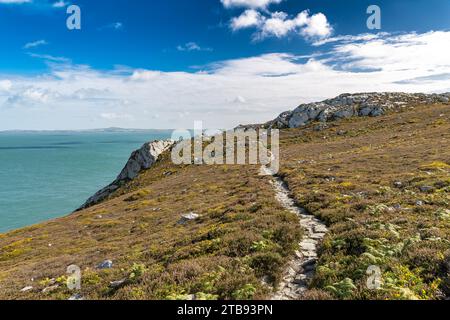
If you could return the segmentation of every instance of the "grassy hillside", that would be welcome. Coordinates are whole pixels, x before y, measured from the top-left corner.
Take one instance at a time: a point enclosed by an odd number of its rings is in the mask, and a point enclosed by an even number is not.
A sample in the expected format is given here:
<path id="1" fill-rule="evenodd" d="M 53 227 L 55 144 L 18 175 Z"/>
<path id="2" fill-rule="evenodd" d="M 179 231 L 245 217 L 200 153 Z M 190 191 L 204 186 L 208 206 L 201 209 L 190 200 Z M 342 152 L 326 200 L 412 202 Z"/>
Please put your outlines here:
<path id="1" fill-rule="evenodd" d="M 260 177 L 256 166 L 173 166 L 166 153 L 162 160 L 135 180 L 124 186 L 110 199 L 96 206 L 53 221 L 0 235 L 0 299 L 67 299 L 73 294 L 64 286 L 66 267 L 72 264 L 80 266 L 83 272 L 81 295 L 87 299 L 189 299 L 247 299 L 267 297 L 278 282 L 284 266 L 291 258 L 302 235 L 302 231 L 294 214 L 284 210 L 277 201 L 268 177 Z M 394 299 L 411 298 L 434 299 L 450 293 L 450 149 L 450 109 L 444 104 L 418 107 L 376 118 L 354 118 L 326 124 L 311 124 L 304 128 L 283 130 L 281 148 L 282 156 L 281 175 L 288 184 L 294 198 L 311 213 L 325 221 L 330 228 L 319 254 L 319 265 L 308 298 L 373 299 Z M 365 285 L 368 265 L 378 265 L 382 269 L 384 284 L 381 290 L 368 290 Z M 200 218 L 183 224 L 179 223 L 182 215 L 191 212 L 199 214 Z M 96 266 L 107 258 L 113 261 L 113 269 L 99 270 Z M 33 286 L 32 291 L 20 292 L 25 286 Z M 123 279 L 120 285 L 110 283 Z"/>
<path id="2" fill-rule="evenodd" d="M 313 287 L 331 293 L 337 298 L 370 299 L 431 299 L 450 294 L 450 111 L 448 106 L 436 105 L 416 108 L 402 113 L 396 113 L 377 118 L 356 118 L 329 124 L 327 129 L 322 130 L 316 124 L 304 129 L 297 129 L 284 133 L 282 174 L 297 201 L 309 211 L 326 222 L 331 227 L 319 255 L 320 259 Z M 379 265 L 383 273 L 384 286 L 382 290 L 366 290 L 367 268 L 371 265 Z M 353 282 L 345 281 L 346 277 Z"/>
<path id="3" fill-rule="evenodd" d="M 166 156 L 160 163 L 121 190 L 116 198 L 99 205 L 67 217 L 0 236 L 0 298 L 41 299 L 66 299 L 72 295 L 64 286 L 66 267 L 74 263 L 82 268 L 82 294 L 87 299 L 185 299 L 191 294 L 196 294 L 198 298 L 217 299 L 237 299 L 262 298 L 270 289 L 269 285 L 276 282 L 282 267 L 292 254 L 301 235 L 295 215 L 285 211 L 274 198 L 274 193 L 264 177 L 258 176 L 259 167 L 201 166 L 173 167 Z M 191 212 L 201 215 L 199 219 L 183 224 L 179 223 L 182 215 Z M 96 266 L 107 258 L 114 262 L 113 269 L 97 270 Z M 60 286 L 52 292 L 42 293 L 43 289 L 54 286 L 52 279 L 56 279 Z M 127 279 L 121 286 L 112 288 L 110 282 Z M 24 293 L 19 291 L 26 286 L 33 286 L 34 290 Z M 269 286 L 260 282 L 264 276 Z"/>

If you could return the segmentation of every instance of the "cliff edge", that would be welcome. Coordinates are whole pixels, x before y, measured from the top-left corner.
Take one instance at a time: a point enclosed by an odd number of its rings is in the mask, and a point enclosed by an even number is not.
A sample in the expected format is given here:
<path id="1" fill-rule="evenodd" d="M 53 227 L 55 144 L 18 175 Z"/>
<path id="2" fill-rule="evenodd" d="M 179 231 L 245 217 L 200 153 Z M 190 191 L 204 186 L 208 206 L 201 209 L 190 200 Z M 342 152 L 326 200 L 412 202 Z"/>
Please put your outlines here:
<path id="1" fill-rule="evenodd" d="M 163 141 L 155 141 L 146 143 L 139 149 L 132 153 L 127 163 L 118 176 L 111 184 L 100 190 L 87 200 L 77 211 L 90 207 L 102 201 L 115 191 L 125 182 L 132 180 L 143 170 L 149 169 L 158 159 L 163 152 L 171 148 L 174 143 L 172 140 L 165 140 Z"/>

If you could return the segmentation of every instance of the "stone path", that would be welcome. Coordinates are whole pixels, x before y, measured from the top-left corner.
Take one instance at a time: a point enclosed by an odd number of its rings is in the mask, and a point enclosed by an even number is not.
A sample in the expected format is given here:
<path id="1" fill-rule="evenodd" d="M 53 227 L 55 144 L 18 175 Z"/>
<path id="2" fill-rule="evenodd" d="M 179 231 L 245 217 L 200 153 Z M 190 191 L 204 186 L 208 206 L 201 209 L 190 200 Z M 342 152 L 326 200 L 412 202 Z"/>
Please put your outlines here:
<path id="1" fill-rule="evenodd" d="M 324 223 L 313 216 L 306 213 L 304 209 L 296 205 L 294 200 L 290 196 L 289 190 L 282 179 L 273 175 L 267 167 L 263 166 L 261 169 L 263 174 L 273 176 L 271 182 L 276 192 L 276 198 L 282 204 L 284 208 L 296 214 L 299 218 L 300 225 L 305 229 L 305 236 L 299 244 L 299 250 L 295 252 L 295 257 L 289 264 L 283 275 L 282 281 L 279 285 L 278 290 L 272 297 L 272 300 L 301 300 L 304 294 L 308 289 L 315 272 L 317 261 L 317 248 L 319 244 L 323 239 L 328 230 Z"/>

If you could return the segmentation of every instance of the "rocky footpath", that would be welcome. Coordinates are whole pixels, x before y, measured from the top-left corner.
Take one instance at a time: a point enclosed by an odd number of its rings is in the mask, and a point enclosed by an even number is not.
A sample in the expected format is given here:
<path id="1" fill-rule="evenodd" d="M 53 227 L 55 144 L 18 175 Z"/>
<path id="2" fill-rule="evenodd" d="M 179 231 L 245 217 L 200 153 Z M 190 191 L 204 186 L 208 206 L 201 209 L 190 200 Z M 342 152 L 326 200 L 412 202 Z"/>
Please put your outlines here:
<path id="1" fill-rule="evenodd" d="M 117 190 L 123 183 L 132 180 L 143 170 L 150 168 L 158 159 L 163 152 L 169 149 L 174 145 L 174 141 L 170 140 L 166 140 L 164 141 L 155 141 L 144 144 L 141 148 L 133 152 L 124 168 L 115 180 L 109 185 L 97 192 L 84 203 L 78 210 L 81 210 L 87 208 L 96 204 L 107 198 L 110 194 Z"/>
<path id="2" fill-rule="evenodd" d="M 383 115 L 387 112 L 392 111 L 399 110 L 406 107 L 412 107 L 418 105 L 441 103 L 449 104 L 450 98 L 450 93 L 440 94 L 418 94 L 396 93 L 362 93 L 360 94 L 344 94 L 332 99 L 314 103 L 303 104 L 292 111 L 284 112 L 274 120 L 263 125 L 267 128 L 276 128 L 280 129 L 287 128 L 296 128 L 304 126 L 312 122 L 325 122 L 348 118 L 356 116 L 370 116 L 374 117 Z"/>
<path id="3" fill-rule="evenodd" d="M 305 292 L 308 290 L 315 273 L 318 257 L 317 253 L 319 244 L 323 239 L 328 230 L 325 224 L 313 216 L 309 214 L 302 208 L 296 205 L 295 201 L 291 198 L 289 190 L 284 182 L 281 178 L 274 176 L 266 166 L 261 167 L 261 174 L 266 175 L 272 175 L 273 179 L 271 182 L 276 193 L 276 198 L 284 208 L 298 215 L 300 226 L 304 228 L 305 234 L 302 240 L 299 244 L 299 250 L 295 252 L 295 256 L 289 263 L 285 270 L 281 281 L 276 292 L 272 297 L 272 300 L 301 300 Z"/>

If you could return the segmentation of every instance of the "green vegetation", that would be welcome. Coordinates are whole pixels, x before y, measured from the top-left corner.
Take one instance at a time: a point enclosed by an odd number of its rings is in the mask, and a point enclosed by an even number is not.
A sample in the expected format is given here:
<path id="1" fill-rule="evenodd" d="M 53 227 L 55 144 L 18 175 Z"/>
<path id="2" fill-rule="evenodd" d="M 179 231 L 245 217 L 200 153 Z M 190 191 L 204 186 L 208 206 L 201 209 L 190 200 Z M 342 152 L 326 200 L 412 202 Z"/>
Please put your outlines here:
<path id="1" fill-rule="evenodd" d="M 0 271 L 8 276 L 0 278 L 1 286 L 0 297 L 10 299 L 68 299 L 74 292 L 69 291 L 64 284 L 43 294 L 42 290 L 55 284 L 54 279 L 64 276 L 68 265 L 77 264 L 82 270 L 82 288 L 80 293 L 87 299 L 188 299 L 252 299 L 265 297 L 277 283 L 284 266 L 292 256 L 301 237 L 297 217 L 293 214 L 284 210 L 274 197 L 274 192 L 266 178 L 258 175 L 259 166 L 189 166 L 175 167 L 167 160 L 168 154 L 153 168 L 143 173 L 135 180 L 125 185 L 110 199 L 96 206 L 50 222 L 12 232 L 0 237 Z M 201 218 L 184 224 L 178 223 L 182 215 L 190 212 L 196 212 Z M 95 267 L 107 258 L 115 262 L 112 269 L 99 270 Z M 25 292 L 19 291 L 26 286 L 33 286 L 32 290 Z M 168 171 L 174 172 L 170 177 L 161 173 Z"/>
<path id="2" fill-rule="evenodd" d="M 65 287 L 67 265 L 77 264 L 82 269 L 82 287 L 80 294 L 87 299 L 194 299 L 203 300 L 226 299 L 256 299 L 268 297 L 276 286 L 287 263 L 293 256 L 302 234 L 297 217 L 283 208 L 277 201 L 268 177 L 258 176 L 259 166 L 174 166 L 169 159 L 169 154 L 164 154 L 154 167 L 140 174 L 134 181 L 124 184 L 108 199 L 94 207 L 49 222 L 0 235 L 0 299 L 66 299 L 75 294 Z M 308 211 L 326 222 L 330 230 L 320 248 L 318 267 L 310 291 L 305 295 L 306 299 L 435 299 L 450 295 L 450 148 L 450 114 L 448 106 L 434 105 L 409 109 L 377 118 L 355 118 L 319 126 L 313 124 L 301 129 L 283 130 L 281 137 L 282 160 L 280 173 L 288 184 L 296 201 Z M 382 272 L 382 287 L 378 290 L 369 290 L 366 285 L 368 279 L 367 268 L 372 265 L 378 265 Z M 182 215 L 191 212 L 198 214 L 199 218 L 184 224 L 179 223 Z M 95 267 L 107 258 L 114 262 L 112 269 L 99 270 Z M 32 290 L 21 292 L 25 286 L 33 286 Z M 54 289 L 41 292 L 56 284 Z"/>
<path id="3" fill-rule="evenodd" d="M 352 119 L 331 124 L 327 130 L 315 131 L 313 125 L 306 128 L 286 131 L 284 135 L 282 174 L 290 187 L 296 200 L 310 212 L 324 220 L 331 227 L 321 249 L 319 264 L 313 285 L 317 292 L 327 293 L 338 299 L 438 299 L 449 294 L 450 272 L 450 164 L 450 151 L 448 147 L 450 135 L 449 112 L 448 106 L 429 106 L 376 118 Z M 368 277 L 366 271 L 371 264 L 381 267 L 383 284 L 379 290 L 369 290 L 366 285 Z M 308 139 L 308 143 L 289 143 L 297 137 Z M 415 121 L 408 121 L 414 113 Z M 344 136 L 335 132 L 348 132 Z M 439 120 L 440 126 L 433 125 Z"/>

